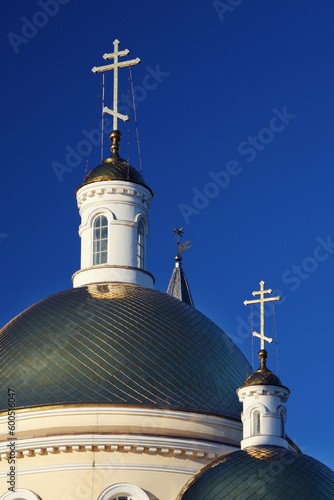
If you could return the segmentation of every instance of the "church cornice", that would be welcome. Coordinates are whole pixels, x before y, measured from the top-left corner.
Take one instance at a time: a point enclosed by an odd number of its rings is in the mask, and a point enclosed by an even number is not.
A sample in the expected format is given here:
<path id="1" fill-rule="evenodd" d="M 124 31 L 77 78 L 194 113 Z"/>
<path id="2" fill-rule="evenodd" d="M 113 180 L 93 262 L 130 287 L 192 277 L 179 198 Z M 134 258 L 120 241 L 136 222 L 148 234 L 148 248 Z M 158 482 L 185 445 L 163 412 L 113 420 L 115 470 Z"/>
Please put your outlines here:
<path id="1" fill-rule="evenodd" d="M 151 196 L 149 192 L 145 187 L 128 182 L 122 181 L 99 181 L 82 187 L 77 193 L 77 203 L 79 210 L 85 202 L 90 201 L 94 202 L 95 200 L 102 201 L 106 199 L 110 202 L 110 197 L 132 197 L 137 198 L 140 203 L 145 205 L 149 210 L 150 206 Z"/>
<path id="2" fill-rule="evenodd" d="M 282 402 L 287 402 L 288 398 L 290 392 L 288 388 L 275 386 L 254 385 L 252 386 L 246 386 L 239 389 L 238 390 L 239 399 L 242 403 L 247 397 L 260 396 L 277 396 L 281 398 Z"/>
<path id="3" fill-rule="evenodd" d="M 204 464 L 219 455 L 237 450 L 242 436 L 240 422 L 231 421 L 222 417 L 175 410 L 127 407 L 91 406 L 77 405 L 35 409 L 17 411 L 16 416 L 17 426 L 16 455 L 18 459 L 51 455 L 92 452 L 101 453 L 106 452 L 110 457 L 114 453 L 126 453 L 152 455 L 163 457 L 199 460 Z M 5 463 L 8 458 L 7 423 L 7 415 L 0 416 L 0 459 Z"/>
<path id="4" fill-rule="evenodd" d="M 240 449 L 235 446 L 214 443 L 209 441 L 163 437 L 135 435 L 115 435 L 97 434 L 62 435 L 46 436 L 38 438 L 21 439 L 16 441 L 16 458 L 21 458 L 53 454 L 80 452 L 97 452 L 142 453 L 154 455 L 173 456 L 182 456 L 188 458 L 199 458 L 205 461 L 210 461 L 220 455 Z M 9 454 L 7 442 L 0 443 L 0 460 L 8 460 Z"/>
<path id="5" fill-rule="evenodd" d="M 85 404 L 69 404 L 59 405 L 55 405 L 16 409 L 17 416 L 23 420 L 34 419 L 50 416 L 66 416 L 71 413 L 76 414 L 89 414 L 93 415 L 97 414 L 114 415 L 134 415 L 144 417 L 166 417 L 173 419 L 217 425 L 223 425 L 235 430 L 242 431 L 242 427 L 241 420 L 230 417 L 229 418 L 218 415 L 179 409 L 173 409 L 153 408 L 145 405 L 139 406 L 128 405 L 116 406 L 105 404 L 93 404 L 89 405 Z M 7 410 L 0 413 L 0 427 L 7 424 L 8 415 Z"/>
<path id="6" fill-rule="evenodd" d="M 102 265 L 97 265 L 86 268 L 81 269 L 75 272 L 72 277 L 72 282 L 76 276 L 81 273 L 87 271 L 96 271 L 100 269 L 102 270 L 109 269 L 121 269 L 133 271 L 141 273 L 148 276 L 153 279 L 153 284 L 155 283 L 155 279 L 153 275 L 149 272 L 143 269 L 141 269 L 136 267 L 126 266 L 116 265 L 100 264 Z M 98 284 L 102 284 L 101 280 L 100 279 L 97 283 Z M 105 281 L 108 282 L 108 280 Z"/>
<path id="7" fill-rule="evenodd" d="M 185 474 L 192 477 L 198 470 L 197 468 L 191 468 L 175 466 L 150 465 L 144 464 L 145 465 L 137 464 L 123 464 L 101 463 L 94 465 L 94 470 L 107 470 L 109 469 L 114 471 L 118 470 L 125 471 L 138 470 L 136 471 L 159 472 L 170 473 Z M 89 471 L 93 468 L 91 464 L 79 463 L 73 463 L 69 464 L 62 464 L 50 466 L 34 467 L 32 468 L 22 469 L 17 472 L 17 476 L 52 472 L 78 470 L 79 471 L 85 470 Z M 6 478 L 6 473 L 0 473 L 0 478 Z"/>

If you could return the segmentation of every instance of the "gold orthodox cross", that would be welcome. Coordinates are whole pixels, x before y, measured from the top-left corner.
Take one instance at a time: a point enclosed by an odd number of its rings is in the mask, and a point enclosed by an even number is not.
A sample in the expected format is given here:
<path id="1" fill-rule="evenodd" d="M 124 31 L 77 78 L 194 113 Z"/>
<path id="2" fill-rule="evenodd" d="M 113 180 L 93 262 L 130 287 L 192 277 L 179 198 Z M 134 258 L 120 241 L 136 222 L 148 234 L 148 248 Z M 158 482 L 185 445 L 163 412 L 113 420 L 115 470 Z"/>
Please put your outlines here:
<path id="1" fill-rule="evenodd" d="M 272 293 L 272 289 L 264 290 L 264 286 L 265 282 L 261 280 L 260 285 L 260 291 L 253 291 L 252 294 L 254 296 L 260 295 L 260 299 L 249 300 L 245 300 L 244 303 L 245 305 L 254 304 L 260 303 L 260 310 L 261 330 L 260 334 L 254 331 L 252 335 L 261 339 L 261 350 L 265 349 L 265 341 L 272 343 L 273 339 L 265 336 L 264 331 L 264 302 L 270 302 L 282 300 L 280 296 L 273 297 L 269 297 L 265 298 L 264 295 Z"/>
<path id="2" fill-rule="evenodd" d="M 118 68 L 123 67 L 129 66 L 140 63 L 140 59 L 138 58 L 132 60 L 124 61 L 119 62 L 119 57 L 127 56 L 130 53 L 128 49 L 122 51 L 118 51 L 119 43 L 120 43 L 118 39 L 115 39 L 113 43 L 114 47 L 114 53 L 106 53 L 102 56 L 105 60 L 114 59 L 114 63 L 108 65 L 97 67 L 92 68 L 93 73 L 97 73 L 106 71 L 114 69 L 114 78 L 113 101 L 113 110 L 105 106 L 102 112 L 110 114 L 113 116 L 113 130 L 118 130 L 118 119 L 122 119 L 124 121 L 129 121 L 129 116 L 118 113 Z"/>

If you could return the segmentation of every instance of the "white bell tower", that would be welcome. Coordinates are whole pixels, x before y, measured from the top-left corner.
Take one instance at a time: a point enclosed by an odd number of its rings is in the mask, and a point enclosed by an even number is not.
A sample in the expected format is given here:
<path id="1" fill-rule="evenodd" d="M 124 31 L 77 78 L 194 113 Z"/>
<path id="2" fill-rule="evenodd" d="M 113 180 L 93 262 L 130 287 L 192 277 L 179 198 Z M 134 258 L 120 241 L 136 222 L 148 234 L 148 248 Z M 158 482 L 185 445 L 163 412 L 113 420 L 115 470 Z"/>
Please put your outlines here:
<path id="1" fill-rule="evenodd" d="M 280 381 L 266 366 L 266 361 L 267 353 L 264 349 L 259 352 L 261 363 L 260 368 L 247 379 L 244 386 L 238 389 L 237 392 L 239 399 L 243 404 L 242 420 L 243 426 L 243 439 L 241 442 L 241 449 L 251 446 L 270 445 L 274 445 L 289 448 L 288 442 L 285 437 L 286 409 L 284 405 L 290 395 L 290 390 L 286 387 L 282 386 Z"/>
<path id="2" fill-rule="evenodd" d="M 141 174 L 118 156 L 120 134 L 117 130 L 110 134 L 112 141 L 112 156 L 90 172 L 83 183 L 76 192 L 77 202 L 81 218 L 81 224 L 79 228 L 79 234 L 81 238 L 81 269 L 73 275 L 73 286 L 77 287 L 95 283 L 122 282 L 137 284 L 148 287 L 153 287 L 154 277 L 146 271 L 146 241 L 149 231 L 148 213 L 153 193 L 144 183 Z"/>
<path id="3" fill-rule="evenodd" d="M 119 156 L 121 135 L 117 128 L 119 119 L 126 121 L 130 118 L 118 112 L 118 68 L 140 63 L 140 59 L 124 61 L 118 59 L 129 54 L 127 49 L 123 51 L 118 51 L 119 41 L 114 40 L 114 53 L 104 54 L 105 59 L 113 59 L 114 63 L 91 69 L 95 73 L 103 72 L 114 69 L 114 110 L 104 107 L 102 112 L 113 115 L 114 130 L 110 133 L 111 145 L 111 157 L 106 159 L 89 173 L 80 187 L 76 191 L 77 202 L 81 218 L 81 224 L 79 228 L 79 234 L 81 238 L 81 268 L 72 277 L 74 287 L 78 287 L 98 283 L 121 282 L 137 284 L 148 287 L 153 287 L 154 278 L 146 269 L 146 242 L 149 231 L 148 214 L 153 193 L 151 189 L 146 185 L 142 175 L 133 167 Z"/>
<path id="4" fill-rule="evenodd" d="M 254 291 L 253 296 L 260 295 L 259 299 L 244 301 L 244 305 L 259 303 L 261 312 L 261 333 L 253 332 L 253 336 L 260 338 L 261 342 L 261 349 L 259 352 L 260 364 L 260 368 L 256 371 L 248 378 L 243 386 L 237 390 L 238 398 L 243 404 L 242 420 L 243 426 L 243 439 L 241 442 L 241 450 L 250 446 L 273 445 L 289 448 L 289 445 L 285 435 L 286 409 L 284 405 L 288 398 L 290 393 L 289 389 L 281 384 L 281 380 L 266 367 L 267 352 L 264 348 L 265 341 L 271 343 L 274 339 L 264 336 L 264 303 L 280 300 L 280 296 L 274 297 L 264 297 L 265 294 L 272 294 L 272 289 L 264 290 L 264 282 L 260 281 L 260 291 Z"/>

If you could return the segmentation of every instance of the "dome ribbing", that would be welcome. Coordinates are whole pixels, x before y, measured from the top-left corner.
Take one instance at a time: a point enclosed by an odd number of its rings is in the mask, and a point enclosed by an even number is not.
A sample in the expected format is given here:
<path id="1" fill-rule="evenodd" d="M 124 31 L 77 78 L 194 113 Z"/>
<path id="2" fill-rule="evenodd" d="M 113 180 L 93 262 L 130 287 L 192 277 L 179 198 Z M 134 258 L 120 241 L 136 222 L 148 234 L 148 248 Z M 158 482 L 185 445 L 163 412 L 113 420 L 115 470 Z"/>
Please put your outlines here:
<path id="1" fill-rule="evenodd" d="M 219 457 L 199 471 L 187 484 L 176 500 L 233 500 L 237 499 L 268 500 L 298 500 L 313 499 L 330 500 L 334 498 L 334 472 L 325 465 L 311 457 L 276 446 L 254 446 Z"/>
<path id="2" fill-rule="evenodd" d="M 173 408 L 217 414 L 239 419 L 241 410 L 235 391 L 245 378 L 248 365 L 246 359 L 225 333 L 199 311 L 164 293 L 137 285 L 121 283 L 112 283 L 108 285 L 91 285 L 60 292 L 37 303 L 19 315 L 0 331 L 1 362 L 0 369 L 2 383 L 6 387 L 15 387 L 18 408 L 65 404 L 88 404 L 141 405 L 162 408 Z M 5 412 L 7 402 L 2 400 L 0 409 Z"/>
<path id="3" fill-rule="evenodd" d="M 83 184 L 79 187 L 81 187 L 90 183 L 101 181 L 116 180 L 126 181 L 136 183 L 144 186 L 149 189 L 144 180 L 143 175 L 122 158 L 118 157 L 119 158 L 108 158 L 99 165 L 94 168 L 85 178 Z"/>
<path id="4" fill-rule="evenodd" d="M 114 180 L 131 182 L 142 185 L 148 189 L 153 195 L 153 191 L 147 186 L 141 173 L 119 156 L 119 152 L 120 148 L 119 143 L 121 139 L 121 134 L 117 129 L 110 133 L 110 139 L 112 143 L 111 148 L 111 157 L 106 159 L 87 174 L 82 185 L 77 188 L 76 192 L 82 187 L 88 184 L 101 181 L 110 181 Z"/>

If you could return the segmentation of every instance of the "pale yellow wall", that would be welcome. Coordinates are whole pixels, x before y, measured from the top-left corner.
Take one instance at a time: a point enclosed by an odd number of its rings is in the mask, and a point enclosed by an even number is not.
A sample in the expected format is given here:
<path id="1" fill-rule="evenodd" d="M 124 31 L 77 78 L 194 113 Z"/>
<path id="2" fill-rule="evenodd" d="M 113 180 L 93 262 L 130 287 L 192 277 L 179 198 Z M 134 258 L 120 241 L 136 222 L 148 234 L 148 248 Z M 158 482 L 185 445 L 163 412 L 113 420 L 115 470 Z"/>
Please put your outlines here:
<path id="1" fill-rule="evenodd" d="M 191 476 L 174 473 L 161 473 L 146 471 L 117 471 L 103 469 L 86 471 L 84 470 L 54 472 L 34 474 L 18 477 L 17 487 L 34 491 L 44 500 L 96 500 L 103 490 L 109 486 L 118 483 L 125 482 L 133 484 L 143 489 L 152 500 L 175 500 L 176 496 L 183 486 Z M 1 495 L 6 491 L 6 486 L 3 487 L 3 480 L 0 481 Z"/>
<path id="2" fill-rule="evenodd" d="M 116 483 L 131 483 L 143 489 L 151 500 L 174 500 L 183 486 L 195 472 L 208 463 L 216 456 L 237 449 L 227 444 L 242 438 L 241 424 L 217 417 L 184 412 L 127 408 L 68 407 L 44 409 L 17 413 L 17 448 L 19 455 L 16 459 L 16 487 L 34 491 L 44 500 L 97 500 L 102 491 Z M 7 491 L 6 476 L 8 465 L 6 455 L 7 431 L 5 414 L 0 420 L 0 457 L 0 497 Z"/>

